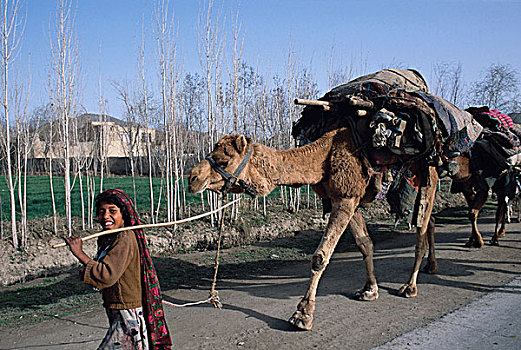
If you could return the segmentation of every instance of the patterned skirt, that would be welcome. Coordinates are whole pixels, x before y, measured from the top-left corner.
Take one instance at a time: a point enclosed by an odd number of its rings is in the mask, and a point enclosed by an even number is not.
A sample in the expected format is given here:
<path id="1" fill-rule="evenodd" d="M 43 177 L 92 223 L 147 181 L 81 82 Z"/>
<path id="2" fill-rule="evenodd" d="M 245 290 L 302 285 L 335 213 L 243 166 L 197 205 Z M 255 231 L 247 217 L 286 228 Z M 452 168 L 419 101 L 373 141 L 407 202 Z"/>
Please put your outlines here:
<path id="1" fill-rule="evenodd" d="M 147 329 L 143 314 L 142 307 L 132 309 L 126 309 L 122 310 L 114 309 L 105 309 L 109 320 L 109 329 L 102 342 L 99 346 L 97 350 L 105 350 L 126 349 L 149 350 Z"/>

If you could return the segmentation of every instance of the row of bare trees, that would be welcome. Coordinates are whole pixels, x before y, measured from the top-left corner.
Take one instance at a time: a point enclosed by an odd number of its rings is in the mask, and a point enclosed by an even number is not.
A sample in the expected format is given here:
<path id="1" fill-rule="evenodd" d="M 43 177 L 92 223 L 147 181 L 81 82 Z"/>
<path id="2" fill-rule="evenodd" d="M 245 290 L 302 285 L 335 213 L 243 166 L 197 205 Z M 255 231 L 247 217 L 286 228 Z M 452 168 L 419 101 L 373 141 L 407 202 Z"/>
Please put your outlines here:
<path id="1" fill-rule="evenodd" d="M 245 35 L 242 29 L 239 10 L 235 12 L 229 24 L 225 15 L 216 10 L 212 0 L 203 5 L 197 22 L 200 72 L 185 72 L 177 45 L 177 37 L 173 6 L 166 0 L 154 0 L 154 42 L 149 45 L 143 19 L 142 41 L 137 51 L 136 76 L 128 81 L 112 81 L 110 85 L 118 94 L 123 111 L 121 118 L 124 124 L 121 142 L 133 181 L 133 198 L 137 196 L 135 177 L 148 176 L 150 208 L 137 208 L 152 222 L 162 219 L 172 221 L 189 214 L 183 179 L 190 162 L 200 161 L 222 135 L 228 133 L 244 133 L 254 140 L 276 148 L 288 148 L 294 145 L 290 132 L 293 122 L 299 117 L 300 109 L 292 103 L 294 98 L 318 98 L 319 92 L 311 63 L 305 64 L 292 47 L 288 47 L 283 73 L 261 74 L 259 68 L 247 63 L 243 58 Z M 31 148 L 37 139 L 44 143 L 52 202 L 53 230 L 58 233 L 58 205 L 55 200 L 56 191 L 64 191 L 66 231 L 71 233 L 73 229 L 71 194 L 73 188 L 78 188 L 81 198 L 81 228 L 92 228 L 95 222 L 92 213 L 95 195 L 104 188 L 104 177 L 109 173 L 108 154 L 111 142 L 107 126 L 108 110 L 101 70 L 98 78 L 99 108 L 97 115 L 98 129 L 87 126 L 77 117 L 85 112 L 81 107 L 81 56 L 75 30 L 75 0 L 56 0 L 56 14 L 50 36 L 49 103 L 31 112 L 27 111 L 27 94 L 30 78 L 11 78 L 9 74 L 17 48 L 21 40 L 20 0 L 0 0 L 2 10 L 1 25 L 2 103 L 5 123 L 2 123 L 3 169 L 8 183 L 12 240 L 15 247 L 24 246 L 27 234 L 27 176 L 30 171 Z M 489 67 L 481 81 L 466 85 L 462 78 L 463 64 L 437 63 L 433 68 L 433 92 L 459 105 L 467 103 L 485 104 L 511 112 L 519 110 L 519 82 L 516 70 L 507 65 L 496 64 Z M 368 72 L 365 59 L 335 62 L 333 48 L 327 70 L 329 88 Z M 309 190 L 304 194 L 299 190 L 285 188 L 281 192 L 282 201 L 290 210 L 297 210 L 304 195 L 311 202 Z M 216 206 L 217 198 L 209 193 L 202 200 L 203 205 Z M 53 188 L 54 176 L 63 176 L 65 188 Z M 159 193 L 154 193 L 153 178 L 160 178 Z M 264 198 L 261 203 L 265 212 L 267 203 Z M 20 209 L 19 221 L 16 210 L 17 204 Z M 85 140 L 91 140 L 88 148 Z"/>

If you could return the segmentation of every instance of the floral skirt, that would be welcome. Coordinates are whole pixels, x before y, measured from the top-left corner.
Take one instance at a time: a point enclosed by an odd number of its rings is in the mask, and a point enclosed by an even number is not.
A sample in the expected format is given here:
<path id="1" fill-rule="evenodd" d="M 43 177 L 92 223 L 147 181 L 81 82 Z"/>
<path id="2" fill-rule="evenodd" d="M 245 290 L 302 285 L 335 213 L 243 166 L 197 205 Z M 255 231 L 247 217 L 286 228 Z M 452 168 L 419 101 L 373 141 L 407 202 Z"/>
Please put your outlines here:
<path id="1" fill-rule="evenodd" d="M 146 325 L 143 314 L 142 308 L 120 310 L 116 309 L 105 309 L 109 320 L 109 329 L 98 349 L 99 350 L 131 349 L 142 350 L 149 350 L 148 337 Z"/>

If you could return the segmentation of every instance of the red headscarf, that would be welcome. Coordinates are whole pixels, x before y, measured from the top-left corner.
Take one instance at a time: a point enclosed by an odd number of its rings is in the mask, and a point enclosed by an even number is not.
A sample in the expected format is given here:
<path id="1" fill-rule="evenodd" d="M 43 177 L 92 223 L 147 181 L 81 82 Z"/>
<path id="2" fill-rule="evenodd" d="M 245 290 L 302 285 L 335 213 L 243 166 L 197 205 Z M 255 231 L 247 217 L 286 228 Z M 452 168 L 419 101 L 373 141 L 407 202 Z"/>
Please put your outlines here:
<path id="1" fill-rule="evenodd" d="M 171 349 L 172 342 L 164 315 L 161 292 L 157 274 L 155 269 L 147 246 L 147 242 L 144 233 L 142 229 L 134 229 L 139 248 L 142 274 L 143 306 L 144 316 L 147 323 L 147 328 L 152 350 Z M 115 195 L 125 206 L 130 218 L 130 225 L 135 226 L 141 224 L 134 208 L 131 200 L 125 192 L 119 189 L 108 189 L 103 193 Z"/>

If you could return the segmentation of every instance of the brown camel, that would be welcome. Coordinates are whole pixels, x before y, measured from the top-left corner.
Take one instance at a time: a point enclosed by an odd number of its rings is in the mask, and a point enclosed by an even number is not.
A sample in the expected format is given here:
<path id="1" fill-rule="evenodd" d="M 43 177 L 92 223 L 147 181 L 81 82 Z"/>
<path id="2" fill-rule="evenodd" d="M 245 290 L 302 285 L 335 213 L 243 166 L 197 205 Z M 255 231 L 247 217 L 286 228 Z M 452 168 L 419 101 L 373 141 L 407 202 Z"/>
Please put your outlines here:
<path id="1" fill-rule="evenodd" d="M 468 205 L 468 215 L 472 228 L 471 235 L 465 246 L 469 247 L 480 248 L 484 245 L 483 238 L 477 227 L 477 221 L 479 213 L 487 201 L 490 187 L 483 177 L 479 175 L 476 171 L 471 171 L 472 166 L 470 157 L 468 153 L 464 153 L 463 155 L 454 159 L 459 164 L 459 170 L 457 174 L 453 176 L 453 185 L 451 191 L 463 193 Z M 504 237 L 506 233 L 507 199 L 507 194 L 506 187 L 515 192 L 515 183 L 507 183 L 506 177 L 510 175 L 507 171 L 497 173 L 494 186 L 492 188 L 497 197 L 497 206 L 495 216 L 495 229 L 494 234 L 490 241 L 491 245 L 499 245 L 499 237 Z"/>
<path id="2" fill-rule="evenodd" d="M 378 289 L 373 266 L 373 245 L 368 233 L 364 220 L 357 209 L 359 205 L 372 202 L 379 190 L 380 177 L 371 173 L 371 168 L 365 158 L 358 155 L 351 131 L 347 128 L 340 128 L 328 132 L 315 141 L 305 146 L 288 150 L 278 150 L 259 144 L 252 144 L 250 139 L 242 135 L 229 135 L 222 138 L 215 146 L 206 159 L 196 165 L 189 175 L 189 191 L 196 194 L 208 189 L 219 193 L 224 192 L 240 193 L 246 190 L 264 197 L 279 185 L 298 187 L 309 184 L 316 193 L 323 198 L 330 198 L 332 202 L 332 211 L 321 241 L 311 259 L 311 280 L 307 291 L 288 322 L 300 329 L 309 331 L 312 327 L 317 287 L 320 279 L 342 234 L 348 225 L 363 256 L 366 269 L 366 283 L 355 295 L 358 299 L 370 301 L 378 299 Z M 426 232 L 434 230 L 434 219 L 431 215 L 438 176 L 434 167 L 421 163 L 427 177 L 420 189 L 421 204 L 425 206 L 423 218 L 419 219 L 413 271 L 408 282 L 401 287 L 398 294 L 407 297 L 415 297 L 417 293 L 417 278 L 421 262 L 425 254 L 427 245 Z M 436 271 L 435 255 L 432 250 L 426 269 L 432 272 Z M 428 236 L 433 237 L 432 231 Z"/>
<path id="3" fill-rule="evenodd" d="M 490 242 L 493 245 L 499 245 L 499 236 L 505 236 L 508 205 L 507 201 L 517 196 L 518 188 L 517 181 L 521 147 L 520 143 L 521 135 L 521 126 L 513 123 L 509 116 L 486 106 L 470 107 L 466 109 L 484 129 L 480 137 L 469 152 L 464 152 L 461 157 L 454 159 L 459 166 L 459 172 L 453 177 L 453 184 L 450 191 L 457 193 L 461 192 L 465 196 L 469 209 L 469 217 L 472 227 L 472 234 L 465 246 L 479 248 L 483 247 L 483 239 L 477 227 L 477 218 L 488 197 L 490 187 L 485 178 L 495 179 L 492 189 L 497 196 L 498 203 L 495 218 L 496 223 L 494 234 Z"/>

